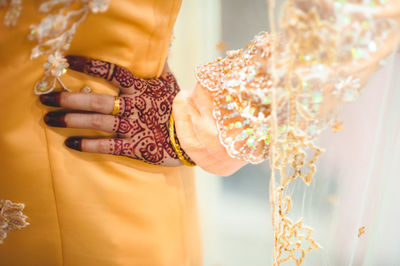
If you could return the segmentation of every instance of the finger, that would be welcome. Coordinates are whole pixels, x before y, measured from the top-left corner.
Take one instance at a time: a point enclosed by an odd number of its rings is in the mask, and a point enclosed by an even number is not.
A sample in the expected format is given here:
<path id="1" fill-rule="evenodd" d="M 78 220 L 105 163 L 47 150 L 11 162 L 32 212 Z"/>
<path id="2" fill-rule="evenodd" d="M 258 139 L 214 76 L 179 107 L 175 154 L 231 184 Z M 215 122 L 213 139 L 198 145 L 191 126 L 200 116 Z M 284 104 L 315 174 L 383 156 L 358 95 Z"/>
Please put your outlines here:
<path id="1" fill-rule="evenodd" d="M 88 74 L 95 77 L 99 77 L 104 79 L 108 81 L 112 84 L 120 89 L 122 93 L 127 94 L 133 94 L 137 90 L 141 90 L 147 86 L 147 80 L 139 78 L 134 75 L 126 69 L 115 64 L 100 60 L 79 56 L 70 55 L 66 57 L 70 69 L 80 72 Z"/>
<path id="2" fill-rule="evenodd" d="M 79 128 L 82 129 L 91 129 L 103 131 L 108 132 L 114 132 L 114 126 L 116 123 L 116 117 L 110 115 L 94 114 L 72 113 L 61 112 L 55 111 L 57 112 L 50 112 L 45 115 L 44 120 L 47 125 L 55 127 Z"/>
<path id="3" fill-rule="evenodd" d="M 92 112 L 96 112 L 106 114 L 110 114 L 112 113 L 115 101 L 115 97 L 109 95 L 97 94 L 80 93 L 58 92 L 52 92 L 54 93 L 44 94 L 39 97 L 40 100 L 44 105 L 58 107 L 62 107 L 74 110 L 88 111 Z"/>
<path id="4" fill-rule="evenodd" d="M 90 129 L 113 133 L 121 134 L 123 136 L 127 136 L 131 137 L 144 130 L 136 120 L 132 120 L 127 118 L 121 118 L 114 116 L 110 115 L 94 114 L 72 113 L 60 112 L 50 112 L 45 115 L 44 120 L 47 125 L 54 127 L 65 127 L 69 128 Z"/>
<path id="5" fill-rule="evenodd" d="M 113 138 L 109 139 L 87 139 L 80 137 L 71 137 L 65 140 L 65 145 L 69 148 L 79 151 L 93 153 L 107 154 L 120 155 L 130 155 L 131 145 L 132 145 L 128 140 L 122 139 Z"/>

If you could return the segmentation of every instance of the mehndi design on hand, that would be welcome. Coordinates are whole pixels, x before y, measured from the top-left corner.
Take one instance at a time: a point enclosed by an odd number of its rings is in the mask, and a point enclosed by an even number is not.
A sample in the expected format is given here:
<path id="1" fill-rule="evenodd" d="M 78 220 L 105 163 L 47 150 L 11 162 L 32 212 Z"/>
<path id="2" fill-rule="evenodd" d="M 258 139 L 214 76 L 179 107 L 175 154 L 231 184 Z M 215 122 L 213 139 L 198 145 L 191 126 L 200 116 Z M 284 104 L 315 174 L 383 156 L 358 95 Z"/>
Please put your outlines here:
<path id="1" fill-rule="evenodd" d="M 49 112 L 45 117 L 46 124 L 59 127 L 82 128 L 98 130 L 117 133 L 118 138 L 104 139 L 86 139 L 79 137 L 73 137 L 66 140 L 66 145 L 73 149 L 86 152 L 105 153 L 125 156 L 152 164 L 170 166 L 177 166 L 182 164 L 175 153 L 170 142 L 168 130 L 169 120 L 172 110 L 172 103 L 180 88 L 171 72 L 165 71 L 159 79 L 146 79 L 138 78 L 126 69 L 111 63 L 79 56 L 67 56 L 70 69 L 105 79 L 121 90 L 119 98 L 120 106 L 117 116 L 111 116 L 114 104 L 115 97 L 107 95 L 78 93 L 58 92 L 40 96 L 41 102 L 46 105 L 63 107 L 75 110 L 94 112 L 94 113 Z M 189 159 L 185 153 L 185 158 Z"/>

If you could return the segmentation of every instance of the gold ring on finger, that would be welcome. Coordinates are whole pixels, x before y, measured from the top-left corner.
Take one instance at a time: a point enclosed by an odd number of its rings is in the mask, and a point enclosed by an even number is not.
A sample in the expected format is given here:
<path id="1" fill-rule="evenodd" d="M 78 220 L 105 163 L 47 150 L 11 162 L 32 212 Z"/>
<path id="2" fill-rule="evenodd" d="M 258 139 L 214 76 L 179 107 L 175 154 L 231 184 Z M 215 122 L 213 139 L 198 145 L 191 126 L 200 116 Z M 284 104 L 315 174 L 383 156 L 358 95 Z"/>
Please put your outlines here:
<path id="1" fill-rule="evenodd" d="M 118 96 L 115 97 L 114 105 L 112 113 L 112 115 L 116 116 L 119 113 L 120 109 L 120 100 Z"/>

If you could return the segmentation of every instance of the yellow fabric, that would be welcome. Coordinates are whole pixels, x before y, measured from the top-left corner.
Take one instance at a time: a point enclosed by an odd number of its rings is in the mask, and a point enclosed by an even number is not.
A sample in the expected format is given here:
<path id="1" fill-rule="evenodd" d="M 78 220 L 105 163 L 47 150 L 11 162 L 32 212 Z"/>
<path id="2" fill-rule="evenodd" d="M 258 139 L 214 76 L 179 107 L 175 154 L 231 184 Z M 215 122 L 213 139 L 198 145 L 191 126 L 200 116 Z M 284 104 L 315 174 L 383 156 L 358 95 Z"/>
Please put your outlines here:
<path id="1" fill-rule="evenodd" d="M 41 105 L 33 91 L 33 85 L 42 76 L 45 58 L 29 61 L 30 51 L 34 44 L 25 39 L 30 24 L 39 22 L 38 6 L 41 1 L 24 1 L 21 17 L 17 28 L 0 27 L 0 198 L 26 203 L 25 214 L 29 216 L 30 226 L 22 230 L 10 232 L 4 244 L 0 246 L 0 265 L 71 265 L 75 266 L 106 265 L 201 265 L 201 256 L 192 168 L 184 167 L 171 168 L 148 165 L 126 158 L 107 155 L 87 154 L 67 149 L 62 143 L 69 136 L 98 136 L 103 133 L 86 130 L 58 129 L 46 127 L 43 122 L 43 115 L 50 109 Z M 155 77 L 161 73 L 167 54 L 170 36 L 180 5 L 180 0 L 112 0 L 109 10 L 103 14 L 90 15 L 79 28 L 70 50 L 71 54 L 83 55 L 110 61 L 123 66 L 142 77 Z M 66 85 L 76 92 L 88 84 L 96 93 L 118 94 L 115 89 L 104 81 L 70 71 L 62 78 Z M 0 18 L 4 17 L 5 10 L 0 10 Z"/>
<path id="2" fill-rule="evenodd" d="M 207 172 L 222 176 L 227 176 L 232 174 L 248 163 L 234 158 L 227 153 L 226 149 L 219 140 L 219 136 L 217 126 L 212 114 L 213 106 L 212 96 L 210 92 L 199 84 L 198 84 L 191 93 L 180 92 L 175 99 L 173 105 L 173 114 L 177 135 L 182 148 L 197 165 Z"/>

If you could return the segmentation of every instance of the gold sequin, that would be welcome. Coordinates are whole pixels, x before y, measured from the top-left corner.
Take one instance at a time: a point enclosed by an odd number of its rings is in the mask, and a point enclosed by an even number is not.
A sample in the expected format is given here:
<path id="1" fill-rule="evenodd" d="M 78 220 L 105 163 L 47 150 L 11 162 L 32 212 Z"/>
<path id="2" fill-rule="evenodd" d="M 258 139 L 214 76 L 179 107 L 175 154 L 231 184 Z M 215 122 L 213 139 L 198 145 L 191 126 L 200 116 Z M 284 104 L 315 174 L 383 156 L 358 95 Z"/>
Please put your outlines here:
<path id="1" fill-rule="evenodd" d="M 358 238 L 359 238 L 365 233 L 366 227 L 365 226 L 361 226 L 363 227 L 359 228 L 358 233 Z"/>
<path id="2" fill-rule="evenodd" d="M 338 133 L 336 132 L 341 132 L 343 129 L 343 122 L 341 121 L 336 121 L 338 120 L 334 121 L 334 123 L 332 127 L 333 132 Z"/>

